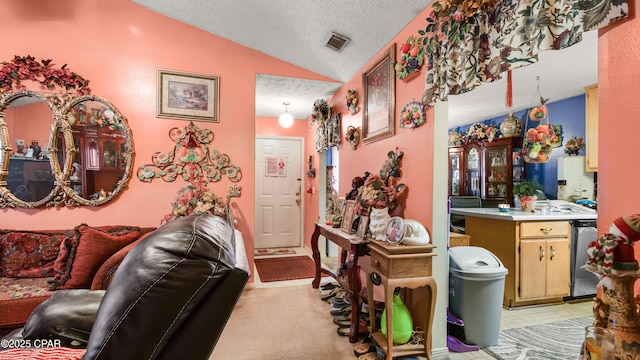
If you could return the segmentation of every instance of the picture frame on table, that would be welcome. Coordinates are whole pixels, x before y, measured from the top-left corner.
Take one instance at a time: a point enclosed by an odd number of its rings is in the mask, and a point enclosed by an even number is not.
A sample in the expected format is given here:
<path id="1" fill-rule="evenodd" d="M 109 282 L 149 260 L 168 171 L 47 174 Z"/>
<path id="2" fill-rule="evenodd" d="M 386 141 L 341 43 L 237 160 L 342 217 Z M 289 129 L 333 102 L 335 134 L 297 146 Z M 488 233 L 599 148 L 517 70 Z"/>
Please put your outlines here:
<path id="1" fill-rule="evenodd" d="M 394 42 L 388 49 L 386 53 L 382 56 L 366 71 L 362 75 L 363 85 L 362 143 L 367 144 L 395 135 L 395 58 L 396 46 Z"/>
<path id="2" fill-rule="evenodd" d="M 388 244 L 400 244 L 405 236 L 407 229 L 406 225 L 404 221 L 401 217 L 396 216 L 389 219 L 386 225 L 385 238 Z"/>
<path id="3" fill-rule="evenodd" d="M 358 227 L 356 233 L 356 237 L 360 240 L 364 240 L 366 237 L 366 233 L 368 228 L 369 218 L 368 216 L 360 215 L 359 220 Z"/>
<path id="4" fill-rule="evenodd" d="M 345 203 L 342 214 L 342 221 L 340 229 L 344 232 L 350 235 L 352 232 L 352 228 L 353 222 L 355 218 L 355 200 L 346 200 Z"/>
<path id="5" fill-rule="evenodd" d="M 157 78 L 157 116 L 163 118 L 168 118 L 214 122 L 219 122 L 219 87 L 220 81 L 219 76 L 169 70 L 165 69 L 158 69 Z"/>

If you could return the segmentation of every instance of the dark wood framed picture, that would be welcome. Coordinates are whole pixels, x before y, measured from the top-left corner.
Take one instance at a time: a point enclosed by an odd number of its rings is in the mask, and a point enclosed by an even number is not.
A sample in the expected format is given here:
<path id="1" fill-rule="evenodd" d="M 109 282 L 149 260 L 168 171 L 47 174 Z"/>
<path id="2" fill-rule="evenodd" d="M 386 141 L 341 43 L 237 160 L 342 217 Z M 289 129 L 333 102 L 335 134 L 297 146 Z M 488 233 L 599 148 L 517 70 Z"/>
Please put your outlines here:
<path id="1" fill-rule="evenodd" d="M 157 77 L 157 97 L 157 116 L 163 118 L 171 118 L 204 121 L 215 122 L 219 122 L 219 85 L 220 81 L 218 76 L 175 71 L 163 69 L 159 69 Z"/>
<path id="2" fill-rule="evenodd" d="M 357 227 L 356 236 L 357 238 L 362 240 L 366 238 L 366 234 L 368 227 L 369 220 L 368 216 L 361 215 L 359 218 L 358 229 Z"/>
<path id="3" fill-rule="evenodd" d="M 352 227 L 355 216 L 355 200 L 346 200 L 342 215 L 342 221 L 340 229 L 347 234 L 351 234 Z"/>
<path id="4" fill-rule="evenodd" d="M 362 142 L 366 144 L 370 143 L 395 135 L 395 51 L 396 47 L 394 42 L 388 49 L 384 56 L 377 60 L 372 67 L 363 73 L 363 106 L 362 129 Z"/>

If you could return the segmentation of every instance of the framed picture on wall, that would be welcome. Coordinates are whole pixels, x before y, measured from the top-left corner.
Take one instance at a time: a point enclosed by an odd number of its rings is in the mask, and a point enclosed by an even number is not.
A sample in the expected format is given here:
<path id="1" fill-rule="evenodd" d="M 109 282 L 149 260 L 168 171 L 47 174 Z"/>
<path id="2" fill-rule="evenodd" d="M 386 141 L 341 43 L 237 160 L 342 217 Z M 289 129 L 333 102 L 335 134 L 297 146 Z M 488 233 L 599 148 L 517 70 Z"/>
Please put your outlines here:
<path id="1" fill-rule="evenodd" d="M 395 61 L 395 43 L 393 43 L 385 54 L 374 63 L 372 67 L 363 73 L 363 106 L 362 129 L 362 141 L 364 144 L 371 143 L 384 138 L 395 135 L 395 71 L 394 67 Z"/>
<path id="2" fill-rule="evenodd" d="M 219 122 L 219 77 L 217 76 L 175 71 L 163 69 L 159 69 L 157 76 L 157 116 L 163 118 L 171 118 L 215 122 Z"/>

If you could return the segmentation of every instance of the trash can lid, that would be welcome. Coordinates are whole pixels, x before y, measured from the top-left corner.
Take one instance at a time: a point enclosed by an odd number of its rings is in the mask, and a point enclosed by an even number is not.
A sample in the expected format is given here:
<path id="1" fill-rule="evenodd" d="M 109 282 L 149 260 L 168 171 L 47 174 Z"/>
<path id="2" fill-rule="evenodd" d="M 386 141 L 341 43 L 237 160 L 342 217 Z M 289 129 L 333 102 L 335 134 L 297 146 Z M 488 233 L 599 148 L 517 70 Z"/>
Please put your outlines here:
<path id="1" fill-rule="evenodd" d="M 486 249 L 474 246 L 462 246 L 449 248 L 449 265 L 451 273 L 462 275 L 466 277 L 477 278 L 486 278 L 505 277 L 508 271 L 501 262 L 493 253 Z"/>

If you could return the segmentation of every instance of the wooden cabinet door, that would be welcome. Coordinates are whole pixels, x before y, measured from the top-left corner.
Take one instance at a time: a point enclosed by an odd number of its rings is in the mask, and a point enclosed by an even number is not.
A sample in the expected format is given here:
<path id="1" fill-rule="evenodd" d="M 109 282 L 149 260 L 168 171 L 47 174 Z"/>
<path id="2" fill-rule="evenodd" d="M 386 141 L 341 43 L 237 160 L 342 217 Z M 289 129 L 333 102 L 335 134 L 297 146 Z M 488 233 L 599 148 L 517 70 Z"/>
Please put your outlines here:
<path id="1" fill-rule="evenodd" d="M 546 294 L 546 273 L 547 245 L 545 239 L 532 239 L 530 240 L 522 240 L 520 243 L 520 267 L 519 294 L 522 299 L 544 298 Z"/>
<path id="2" fill-rule="evenodd" d="M 586 94 L 586 126 L 585 131 L 586 135 L 585 144 L 586 148 L 585 165 L 587 172 L 593 172 L 598 171 L 598 89 L 597 84 L 588 86 L 585 88 Z"/>
<path id="3" fill-rule="evenodd" d="M 555 296 L 568 296 L 570 291 L 570 244 L 568 238 L 560 238 L 556 239 L 549 239 L 546 241 L 547 245 L 546 279 L 546 296 L 552 297 Z"/>

